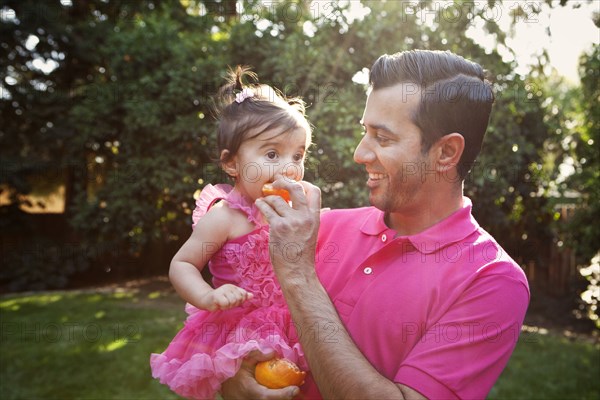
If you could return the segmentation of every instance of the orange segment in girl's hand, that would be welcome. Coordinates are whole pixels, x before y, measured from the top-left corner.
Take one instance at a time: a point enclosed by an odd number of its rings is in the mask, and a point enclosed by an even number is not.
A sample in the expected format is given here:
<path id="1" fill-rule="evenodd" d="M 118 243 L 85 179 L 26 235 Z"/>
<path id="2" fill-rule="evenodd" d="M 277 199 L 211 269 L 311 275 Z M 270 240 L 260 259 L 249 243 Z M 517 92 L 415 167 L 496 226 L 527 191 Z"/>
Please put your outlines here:
<path id="1" fill-rule="evenodd" d="M 306 373 L 298 368 L 296 364 L 289 360 L 285 359 L 276 358 L 271 360 L 261 362 L 256 365 L 255 373 L 255 377 L 258 383 L 271 389 L 278 389 L 290 386 L 299 386 L 303 384 Z"/>
<path id="2" fill-rule="evenodd" d="M 262 194 L 265 196 L 272 195 L 276 195 L 281 197 L 287 202 L 291 201 L 290 200 L 290 196 L 288 191 L 284 189 L 278 189 L 274 188 L 272 184 L 268 183 L 263 185 L 262 190 Z"/>

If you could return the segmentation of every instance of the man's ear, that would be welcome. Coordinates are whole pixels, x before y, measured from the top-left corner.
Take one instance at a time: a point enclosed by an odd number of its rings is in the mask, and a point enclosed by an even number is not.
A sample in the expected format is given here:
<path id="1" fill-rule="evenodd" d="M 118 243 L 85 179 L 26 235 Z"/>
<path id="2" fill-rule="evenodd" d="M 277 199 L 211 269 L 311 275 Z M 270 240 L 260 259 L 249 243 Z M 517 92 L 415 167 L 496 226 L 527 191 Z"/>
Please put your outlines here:
<path id="1" fill-rule="evenodd" d="M 439 173 L 448 174 L 452 168 L 456 169 L 464 151 L 465 144 L 464 137 L 458 133 L 451 133 L 440 138 L 436 144 L 437 149 L 436 156 L 437 154 L 436 168 Z"/>
<path id="2" fill-rule="evenodd" d="M 221 166 L 224 171 L 231 177 L 236 178 L 238 174 L 235 157 L 230 156 L 229 150 L 223 149 L 220 155 Z"/>

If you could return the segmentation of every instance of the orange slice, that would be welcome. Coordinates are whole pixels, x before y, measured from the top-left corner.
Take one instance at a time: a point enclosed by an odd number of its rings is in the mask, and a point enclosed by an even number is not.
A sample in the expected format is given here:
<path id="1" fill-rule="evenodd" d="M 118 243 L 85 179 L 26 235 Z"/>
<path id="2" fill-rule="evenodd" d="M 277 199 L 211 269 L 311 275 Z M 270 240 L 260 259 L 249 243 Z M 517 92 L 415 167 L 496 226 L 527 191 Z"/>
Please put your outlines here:
<path id="1" fill-rule="evenodd" d="M 286 202 L 290 202 L 290 195 L 288 191 L 284 189 L 277 189 L 272 187 L 274 186 L 270 183 L 268 183 L 262 186 L 262 193 L 264 196 L 275 195 L 282 197 Z"/>

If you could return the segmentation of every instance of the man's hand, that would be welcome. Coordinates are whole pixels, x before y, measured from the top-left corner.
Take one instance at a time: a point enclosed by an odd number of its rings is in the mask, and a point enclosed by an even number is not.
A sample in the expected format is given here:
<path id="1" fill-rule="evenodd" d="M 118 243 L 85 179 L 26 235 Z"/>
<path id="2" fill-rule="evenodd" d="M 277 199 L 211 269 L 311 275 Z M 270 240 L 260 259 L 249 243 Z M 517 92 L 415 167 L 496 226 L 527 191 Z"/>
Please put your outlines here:
<path id="1" fill-rule="evenodd" d="M 283 200 L 277 196 L 268 196 L 257 200 L 256 204 L 267 220 L 269 227 L 271 260 L 278 276 L 285 275 L 284 279 L 279 279 L 282 284 L 288 283 L 285 278 L 291 278 L 297 273 L 314 272 L 314 264 L 316 244 L 319 227 L 321 204 L 321 196 L 319 188 L 307 182 L 298 182 L 283 178 L 278 178 L 273 183 L 273 187 L 287 190 L 290 194 L 292 202 L 292 208 Z M 302 267 L 308 268 L 312 271 L 302 271 Z M 290 264 L 297 268 L 292 269 Z"/>
<path id="2" fill-rule="evenodd" d="M 291 386 L 280 389 L 269 389 L 259 384 L 253 376 L 257 362 L 269 360 L 275 357 L 275 353 L 264 354 L 258 351 L 254 351 L 247 356 L 243 362 L 241 367 L 237 374 L 223 383 L 221 389 L 221 394 L 224 400 L 230 400 L 262 399 L 269 400 L 282 400 L 291 399 L 299 393 L 299 388 L 295 386 Z"/>

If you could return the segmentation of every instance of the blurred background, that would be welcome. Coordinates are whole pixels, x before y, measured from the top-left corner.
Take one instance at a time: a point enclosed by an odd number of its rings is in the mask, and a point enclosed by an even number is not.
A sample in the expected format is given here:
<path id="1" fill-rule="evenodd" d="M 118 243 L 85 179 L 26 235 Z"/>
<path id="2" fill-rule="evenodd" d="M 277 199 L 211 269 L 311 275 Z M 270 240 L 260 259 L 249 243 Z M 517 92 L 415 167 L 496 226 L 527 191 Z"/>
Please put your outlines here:
<path id="1" fill-rule="evenodd" d="M 56 1 L 1 0 L 0 5 L 0 293 L 78 288 L 167 274 L 170 259 L 190 233 L 194 199 L 205 184 L 225 182 L 225 176 L 212 161 L 216 144 L 211 101 L 229 65 L 250 64 L 263 82 L 306 100 L 315 140 L 308 159 L 306 179 L 322 187 L 324 207 L 341 208 L 367 205 L 364 170 L 353 162 L 352 154 L 361 136 L 360 118 L 364 107 L 368 69 L 380 54 L 416 49 L 449 50 L 482 64 L 494 85 L 497 98 L 482 152 L 465 184 L 465 194 L 473 199 L 475 217 L 526 271 L 533 293 L 527 324 L 597 335 L 600 268 L 600 87 L 600 2 L 594 0 L 484 1 L 344 1 L 230 0 L 196 1 L 66 0 Z"/>

